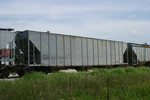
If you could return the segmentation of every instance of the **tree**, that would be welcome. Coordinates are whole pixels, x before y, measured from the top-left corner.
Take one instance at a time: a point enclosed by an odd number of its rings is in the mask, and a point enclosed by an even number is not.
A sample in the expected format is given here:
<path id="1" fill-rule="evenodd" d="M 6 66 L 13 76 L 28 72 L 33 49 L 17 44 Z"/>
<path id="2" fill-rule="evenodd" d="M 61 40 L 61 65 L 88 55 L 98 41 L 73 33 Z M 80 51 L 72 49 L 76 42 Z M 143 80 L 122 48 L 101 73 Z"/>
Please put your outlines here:
<path id="1" fill-rule="evenodd" d="M 143 42 L 143 45 L 147 45 L 149 44 L 145 42 L 144 44 Z"/>

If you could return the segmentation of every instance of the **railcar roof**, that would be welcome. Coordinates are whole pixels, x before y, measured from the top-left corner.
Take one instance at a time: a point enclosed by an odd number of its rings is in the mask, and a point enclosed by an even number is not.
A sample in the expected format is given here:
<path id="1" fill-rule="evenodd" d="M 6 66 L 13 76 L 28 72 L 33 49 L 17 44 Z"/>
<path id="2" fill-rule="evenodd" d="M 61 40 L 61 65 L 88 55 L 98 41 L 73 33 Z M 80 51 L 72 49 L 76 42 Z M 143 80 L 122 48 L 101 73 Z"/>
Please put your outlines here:
<path id="1" fill-rule="evenodd" d="M 143 47 L 149 47 L 150 49 L 150 45 L 141 44 L 133 43 L 127 43 L 133 46 L 135 46 L 140 47 L 138 46 Z"/>
<path id="2" fill-rule="evenodd" d="M 15 29 L 9 28 L 0 28 L 0 30 L 5 31 L 13 31 Z"/>
<path id="3" fill-rule="evenodd" d="M 73 35 L 65 34 L 56 33 L 52 33 L 49 31 L 45 32 L 37 31 L 30 30 L 27 30 L 23 31 L 20 32 L 34 32 L 43 33 L 41 34 L 47 33 L 59 35 L 70 36 L 75 37 L 86 38 L 100 40 L 110 41 L 115 42 L 126 43 L 128 42 L 119 41 L 106 39 L 96 38 L 84 36 Z"/>

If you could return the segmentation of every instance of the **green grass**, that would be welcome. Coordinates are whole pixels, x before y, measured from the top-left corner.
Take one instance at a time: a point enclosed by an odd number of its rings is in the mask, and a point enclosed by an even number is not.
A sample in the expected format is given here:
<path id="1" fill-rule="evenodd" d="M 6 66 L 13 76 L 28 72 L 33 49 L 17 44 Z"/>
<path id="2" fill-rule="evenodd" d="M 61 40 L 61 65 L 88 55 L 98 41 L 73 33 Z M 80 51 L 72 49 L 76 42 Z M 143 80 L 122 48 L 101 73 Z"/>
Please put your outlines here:
<path id="1" fill-rule="evenodd" d="M 54 73 L 47 75 L 40 73 L 35 72 L 30 74 L 27 74 L 21 78 L 14 81 L 0 81 L 0 100 L 107 100 L 107 96 L 108 97 L 112 100 L 149 100 L 150 96 L 149 94 L 150 92 L 150 68 L 146 67 L 139 67 L 137 68 L 129 67 L 127 68 L 123 68 L 101 69 L 94 69 L 94 71 L 89 73 L 85 72 L 71 73 L 64 73 L 60 72 L 58 73 Z M 109 95 L 107 94 L 108 92 L 109 90 Z M 108 81 L 109 78 L 109 83 Z"/>

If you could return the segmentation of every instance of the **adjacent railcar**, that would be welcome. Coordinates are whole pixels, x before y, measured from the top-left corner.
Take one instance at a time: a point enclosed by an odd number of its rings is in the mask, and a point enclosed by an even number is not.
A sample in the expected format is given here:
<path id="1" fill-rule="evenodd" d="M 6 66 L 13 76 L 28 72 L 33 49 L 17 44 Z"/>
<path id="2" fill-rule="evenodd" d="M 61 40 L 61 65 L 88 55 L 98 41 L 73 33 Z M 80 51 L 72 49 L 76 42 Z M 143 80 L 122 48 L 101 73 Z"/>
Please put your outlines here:
<path id="1" fill-rule="evenodd" d="M 15 40 L 14 36 L 15 38 L 15 33 L 13 29 L 2 29 L 1 27 L 0 32 L 0 77 L 8 77 L 9 73 L 9 68 L 14 66 L 15 62 Z"/>
<path id="2" fill-rule="evenodd" d="M 129 64 L 132 65 L 146 66 L 150 65 L 150 46 L 148 45 L 139 44 L 133 43 L 128 43 L 128 48 L 129 54 L 128 52 L 129 58 L 128 57 L 129 61 Z"/>
<path id="3" fill-rule="evenodd" d="M 22 54 L 19 59 L 21 60 L 18 64 L 28 65 L 30 67 L 34 67 L 34 70 L 39 69 L 43 69 L 47 71 L 49 69 L 44 69 L 47 68 L 73 68 L 78 69 L 76 68 L 87 67 L 94 67 L 107 66 L 111 66 L 124 65 L 128 63 L 127 47 L 127 43 L 115 41 L 98 39 L 85 37 L 75 36 L 65 35 L 45 32 L 27 31 L 29 30 L 21 32 L 19 32 L 16 36 L 16 44 L 19 52 L 20 49 L 22 53 Z"/>

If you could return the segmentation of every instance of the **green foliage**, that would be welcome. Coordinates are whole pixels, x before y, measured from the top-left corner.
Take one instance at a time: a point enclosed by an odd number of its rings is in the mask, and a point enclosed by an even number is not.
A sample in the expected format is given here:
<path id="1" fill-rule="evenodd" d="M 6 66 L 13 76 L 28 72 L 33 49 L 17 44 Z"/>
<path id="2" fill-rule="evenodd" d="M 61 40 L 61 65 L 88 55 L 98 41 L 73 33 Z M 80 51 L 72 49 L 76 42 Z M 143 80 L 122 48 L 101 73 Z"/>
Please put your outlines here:
<path id="1" fill-rule="evenodd" d="M 149 94 L 150 92 L 150 68 L 144 67 L 132 68 L 134 67 L 123 68 L 125 67 L 119 67 L 121 68 L 103 69 L 105 68 L 97 69 L 93 69 L 93 72 L 89 72 L 67 73 L 61 73 L 63 72 L 56 73 L 52 73 L 48 75 L 46 75 L 42 73 L 34 72 L 30 74 L 26 73 L 22 78 L 14 80 L 15 81 L 0 81 L 0 100 L 106 100 L 107 98 L 107 90 L 109 87 L 109 94 L 110 100 L 149 100 L 150 96 Z M 107 87 L 107 85 L 108 79 L 109 77 L 109 83 Z"/>
<path id="2" fill-rule="evenodd" d="M 41 72 L 32 72 L 30 73 L 25 73 L 25 75 L 20 79 L 24 80 L 28 80 L 39 79 L 45 78 L 46 74 L 45 74 Z"/>
<path id="3" fill-rule="evenodd" d="M 143 45 L 148 45 L 148 43 L 143 43 Z"/>

